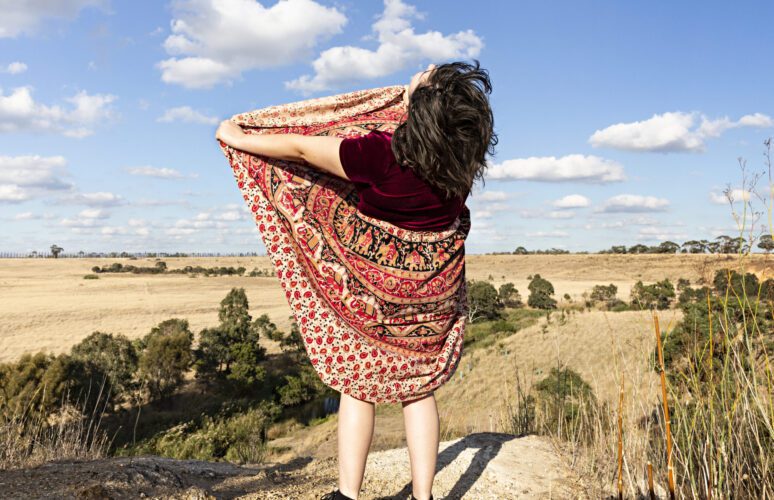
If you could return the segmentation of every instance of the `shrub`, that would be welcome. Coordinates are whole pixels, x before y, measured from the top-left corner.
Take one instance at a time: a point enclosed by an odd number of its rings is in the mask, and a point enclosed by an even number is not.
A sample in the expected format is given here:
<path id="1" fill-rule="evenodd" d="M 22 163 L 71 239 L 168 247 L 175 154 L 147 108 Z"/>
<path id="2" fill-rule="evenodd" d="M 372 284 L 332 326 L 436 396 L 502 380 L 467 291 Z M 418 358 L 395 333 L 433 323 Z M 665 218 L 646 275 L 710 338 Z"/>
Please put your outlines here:
<path id="1" fill-rule="evenodd" d="M 651 309 L 655 308 L 661 310 L 668 309 L 672 300 L 675 296 L 675 292 L 674 287 L 667 277 L 665 279 L 650 285 L 645 285 L 640 279 L 631 290 L 631 301 L 633 306 L 635 305 L 640 308 Z"/>
<path id="2" fill-rule="evenodd" d="M 233 288 L 221 302 L 219 313 L 220 326 L 205 329 L 200 333 L 199 346 L 195 352 L 195 367 L 198 377 L 212 382 L 216 379 L 225 379 L 233 382 L 236 388 L 246 390 L 265 379 L 265 369 L 259 364 L 265 359 L 266 349 L 258 344 L 262 334 L 275 339 L 279 334 L 276 327 L 265 314 L 253 321 L 248 311 L 249 307 L 244 288 Z"/>
<path id="3" fill-rule="evenodd" d="M 502 317 L 501 310 L 502 306 L 499 301 L 497 291 L 491 283 L 484 281 L 468 280 L 467 285 L 468 311 L 469 322 L 473 322 L 479 319 L 498 319 Z"/>
<path id="4" fill-rule="evenodd" d="M 258 405 L 245 411 L 231 411 L 227 409 L 218 416 L 205 416 L 199 421 L 194 420 L 177 425 L 158 434 L 136 449 L 138 453 L 159 455 L 177 459 L 216 460 L 225 460 L 241 463 L 260 463 L 265 455 L 266 431 L 281 413 L 281 409 L 276 403 L 264 401 Z"/>
<path id="5" fill-rule="evenodd" d="M 535 385 L 535 389 L 537 393 L 537 406 L 542 412 L 542 421 L 547 428 L 565 438 L 569 437 L 578 424 L 578 420 L 592 407 L 596 405 L 596 399 L 590 386 L 578 373 L 569 368 L 557 368 L 553 367 L 546 378 Z M 587 439 L 592 439 L 592 432 L 585 435 Z"/>
<path id="6" fill-rule="evenodd" d="M 143 348 L 139 362 L 139 377 L 147 389 L 151 399 L 158 399 L 168 396 L 182 383 L 184 375 L 191 364 L 192 360 L 191 346 L 193 341 L 193 334 L 190 330 L 188 321 L 176 318 L 163 321 L 155 327 L 151 331 L 142 341 Z"/>
<path id="7" fill-rule="evenodd" d="M 555 309 L 557 306 L 556 300 L 550 296 L 554 294 L 553 285 L 547 280 L 543 278 L 538 274 L 534 274 L 536 275 L 529 277 L 530 281 L 528 286 L 530 293 L 528 300 L 528 305 L 531 307 L 541 309 Z"/>
<path id="8" fill-rule="evenodd" d="M 518 291 L 512 283 L 508 282 L 501 285 L 498 290 L 498 299 L 503 306 L 515 308 L 523 305 Z"/>
<path id="9" fill-rule="evenodd" d="M 71 354 L 73 358 L 92 363 L 107 375 L 112 392 L 120 399 L 124 397 L 128 391 L 134 388 L 134 379 L 138 366 L 138 356 L 135 348 L 131 341 L 123 335 L 115 335 L 96 331 L 71 348 Z"/>

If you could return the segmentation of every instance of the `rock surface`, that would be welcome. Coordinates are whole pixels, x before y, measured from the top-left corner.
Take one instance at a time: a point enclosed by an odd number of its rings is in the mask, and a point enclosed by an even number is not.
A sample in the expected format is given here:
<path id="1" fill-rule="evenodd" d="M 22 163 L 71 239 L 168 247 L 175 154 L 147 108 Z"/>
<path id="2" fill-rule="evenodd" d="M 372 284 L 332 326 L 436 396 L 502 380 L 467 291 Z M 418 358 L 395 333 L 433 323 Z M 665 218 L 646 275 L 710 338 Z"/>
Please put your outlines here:
<path id="1" fill-rule="evenodd" d="M 227 463 L 178 460 L 156 457 L 133 457 L 80 462 L 61 462 L 49 463 L 32 469 L 0 471 L 0 490 L 5 498 L 107 499 L 152 498 L 196 500 L 230 498 L 257 499 L 316 499 L 337 486 L 337 464 L 335 458 L 316 459 L 301 457 L 282 464 L 264 464 L 257 466 L 239 466 Z M 433 492 L 435 499 L 516 499 L 579 498 L 572 477 L 549 442 L 537 436 L 518 437 L 499 433 L 477 433 L 455 440 L 441 443 Z M 411 496 L 409 457 L 406 447 L 370 453 L 360 498 L 378 500 L 407 499 Z"/>

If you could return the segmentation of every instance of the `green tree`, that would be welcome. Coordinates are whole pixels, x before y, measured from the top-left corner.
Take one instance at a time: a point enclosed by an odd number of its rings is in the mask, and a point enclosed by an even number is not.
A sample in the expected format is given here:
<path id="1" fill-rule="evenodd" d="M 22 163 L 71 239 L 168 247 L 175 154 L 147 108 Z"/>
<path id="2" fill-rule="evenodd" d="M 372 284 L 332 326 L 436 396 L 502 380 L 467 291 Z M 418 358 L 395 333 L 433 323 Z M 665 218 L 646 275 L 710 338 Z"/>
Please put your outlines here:
<path id="1" fill-rule="evenodd" d="M 282 351 L 289 350 L 301 353 L 305 352 L 304 341 L 299 326 L 291 314 L 290 319 L 292 320 L 290 333 L 282 337 L 280 344 Z"/>
<path id="2" fill-rule="evenodd" d="M 760 238 L 757 246 L 765 251 L 767 254 L 774 250 L 774 239 L 771 234 L 763 234 Z"/>
<path id="3" fill-rule="evenodd" d="M 139 362 L 139 378 L 145 385 L 152 399 L 159 399 L 169 396 L 182 383 L 184 375 L 191 364 L 192 360 L 191 346 L 193 341 L 193 334 L 190 330 L 188 320 L 174 318 L 162 322 L 151 330 L 149 334 L 143 338 L 143 348 Z"/>
<path id="4" fill-rule="evenodd" d="M 502 307 L 498 300 L 498 294 L 496 289 L 491 283 L 484 281 L 468 280 L 466 286 L 467 290 L 468 308 L 468 316 L 470 323 L 482 318 L 492 320 L 502 318 L 501 307 Z"/>
<path id="5" fill-rule="evenodd" d="M 71 348 L 71 356 L 75 359 L 91 362 L 107 375 L 112 392 L 120 399 L 125 397 L 130 390 L 134 388 L 134 380 L 138 365 L 138 355 L 132 342 L 124 335 L 114 335 L 107 333 L 96 331 Z"/>
<path id="6" fill-rule="evenodd" d="M 555 292 L 552 284 L 547 280 L 543 278 L 538 274 L 527 278 L 531 280 L 528 286 L 530 293 L 528 300 L 528 306 L 541 309 L 555 309 L 557 306 L 556 300 L 551 297 Z"/>
<path id="7" fill-rule="evenodd" d="M 203 330 L 200 335 L 199 346 L 195 352 L 197 377 L 213 382 L 216 378 L 225 378 L 246 389 L 263 380 L 265 376 L 265 370 L 260 363 L 265 359 L 266 351 L 259 343 L 261 335 L 277 337 L 277 327 L 265 314 L 253 321 L 249 311 L 249 306 L 244 288 L 233 288 L 221 302 L 219 313 L 220 324 L 216 327 Z"/>
<path id="8" fill-rule="evenodd" d="M 501 285 L 498 290 L 498 300 L 506 307 L 521 307 L 522 305 L 520 294 L 512 282 L 508 282 Z"/>
<path id="9" fill-rule="evenodd" d="M 674 287 L 667 277 L 663 280 L 646 286 L 641 280 L 635 284 L 630 293 L 632 305 L 642 308 L 652 309 L 655 308 L 660 310 L 669 308 L 672 300 L 675 296 L 675 291 Z"/>

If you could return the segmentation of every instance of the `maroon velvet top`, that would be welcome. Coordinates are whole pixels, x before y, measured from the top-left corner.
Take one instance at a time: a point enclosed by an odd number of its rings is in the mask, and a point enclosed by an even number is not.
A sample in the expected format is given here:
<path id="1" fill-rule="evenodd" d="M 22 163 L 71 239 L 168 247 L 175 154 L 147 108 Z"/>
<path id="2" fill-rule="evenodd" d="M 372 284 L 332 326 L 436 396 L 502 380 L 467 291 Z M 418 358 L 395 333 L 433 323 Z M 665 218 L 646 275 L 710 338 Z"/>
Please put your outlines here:
<path id="1" fill-rule="evenodd" d="M 374 130 L 366 135 L 344 139 L 341 143 L 339 153 L 342 166 L 346 175 L 355 185 L 360 197 L 357 209 L 365 215 L 389 222 L 400 227 L 413 230 L 432 231 L 447 229 L 454 222 L 464 206 L 465 200 L 459 197 L 446 200 L 441 191 L 427 183 L 415 174 L 412 169 L 398 164 L 391 149 L 392 133 Z"/>

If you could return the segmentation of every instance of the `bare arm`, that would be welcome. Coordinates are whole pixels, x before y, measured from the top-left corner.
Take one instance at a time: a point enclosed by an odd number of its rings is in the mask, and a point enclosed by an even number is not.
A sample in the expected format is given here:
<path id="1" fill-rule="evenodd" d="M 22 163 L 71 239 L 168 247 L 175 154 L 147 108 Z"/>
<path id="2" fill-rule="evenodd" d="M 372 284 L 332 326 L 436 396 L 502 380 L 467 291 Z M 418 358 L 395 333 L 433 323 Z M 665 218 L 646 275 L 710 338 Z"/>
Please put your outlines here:
<path id="1" fill-rule="evenodd" d="M 307 136 L 299 134 L 264 134 L 256 135 L 246 134 L 235 124 L 229 120 L 225 120 L 217 132 L 216 137 L 237 149 L 252 153 L 289 161 L 305 161 L 319 169 L 344 179 L 348 180 L 341 164 L 339 153 L 339 148 L 342 138 L 325 136 Z"/>

